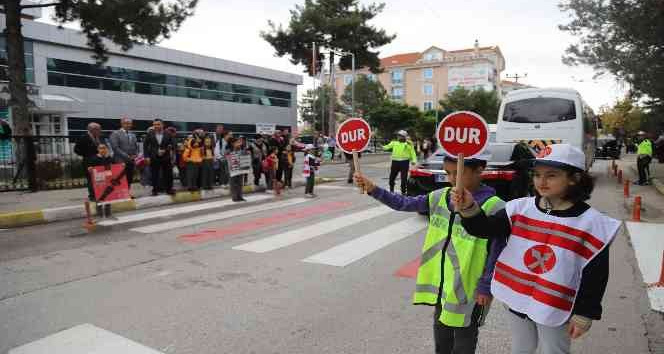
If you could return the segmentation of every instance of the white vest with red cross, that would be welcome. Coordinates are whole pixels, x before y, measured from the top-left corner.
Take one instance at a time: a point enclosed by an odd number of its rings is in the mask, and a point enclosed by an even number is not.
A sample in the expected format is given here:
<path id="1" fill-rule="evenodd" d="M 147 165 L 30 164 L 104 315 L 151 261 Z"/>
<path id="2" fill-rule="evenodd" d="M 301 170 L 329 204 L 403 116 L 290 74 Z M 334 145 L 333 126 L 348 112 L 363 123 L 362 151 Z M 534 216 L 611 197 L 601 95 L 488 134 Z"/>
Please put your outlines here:
<path id="1" fill-rule="evenodd" d="M 569 319 L 580 287 L 583 269 L 597 254 L 610 244 L 622 223 L 591 208 L 578 217 L 558 217 L 546 214 L 536 207 L 535 197 L 514 200 L 507 203 L 505 209 L 511 223 L 511 233 L 507 245 L 498 258 L 495 268 L 491 289 L 493 295 L 513 310 L 524 314 L 537 323 L 548 326 L 560 326 Z"/>

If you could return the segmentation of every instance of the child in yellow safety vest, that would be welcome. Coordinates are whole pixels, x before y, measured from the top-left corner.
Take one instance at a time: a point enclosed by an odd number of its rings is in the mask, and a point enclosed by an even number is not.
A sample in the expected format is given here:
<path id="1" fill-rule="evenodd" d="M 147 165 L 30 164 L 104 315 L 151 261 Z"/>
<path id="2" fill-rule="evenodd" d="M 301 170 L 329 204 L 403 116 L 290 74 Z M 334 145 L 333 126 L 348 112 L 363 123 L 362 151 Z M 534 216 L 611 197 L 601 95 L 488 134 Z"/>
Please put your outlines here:
<path id="1" fill-rule="evenodd" d="M 434 307 L 434 333 L 435 353 L 440 354 L 474 354 L 477 344 L 479 328 L 483 323 L 491 302 L 490 281 L 496 259 L 505 244 L 504 240 L 490 240 L 469 235 L 464 231 L 458 216 L 450 204 L 450 187 L 434 191 L 426 195 L 410 197 L 388 191 L 376 186 L 375 183 L 360 173 L 355 173 L 355 182 L 365 189 L 372 197 L 395 210 L 425 213 L 429 215 L 429 224 L 421 255 L 413 301 L 417 305 L 428 305 Z M 481 174 L 487 163 L 487 154 L 473 159 L 465 159 L 463 176 L 457 176 L 457 160 L 450 156 L 445 157 L 443 166 L 453 186 L 459 177 L 488 214 L 504 209 L 504 202 L 497 197 L 495 189 L 482 184 Z"/>
<path id="2" fill-rule="evenodd" d="M 622 222 L 606 216 L 584 202 L 590 198 L 594 185 L 593 179 L 585 170 L 585 154 L 579 149 L 567 144 L 555 144 L 544 149 L 535 160 L 533 183 L 538 195 L 509 201 L 503 210 L 491 216 L 485 215 L 468 190 L 452 192 L 452 201 L 460 211 L 464 228 L 472 235 L 486 235 L 507 240 L 507 245 L 498 258 L 491 286 L 491 293 L 509 308 L 512 336 L 512 353 L 534 354 L 539 344 L 541 353 L 570 353 L 571 339 L 576 339 L 588 331 L 593 321 L 601 319 L 601 302 L 607 285 L 609 273 L 609 247 Z"/>

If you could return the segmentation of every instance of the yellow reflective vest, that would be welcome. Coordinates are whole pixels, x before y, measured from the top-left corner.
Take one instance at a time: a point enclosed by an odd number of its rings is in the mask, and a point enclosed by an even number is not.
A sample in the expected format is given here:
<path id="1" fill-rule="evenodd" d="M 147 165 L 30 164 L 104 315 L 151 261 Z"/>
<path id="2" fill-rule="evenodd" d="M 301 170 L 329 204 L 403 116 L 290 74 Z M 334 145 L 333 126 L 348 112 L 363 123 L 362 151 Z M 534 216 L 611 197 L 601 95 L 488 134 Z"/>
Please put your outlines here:
<path id="1" fill-rule="evenodd" d="M 439 294 L 442 311 L 438 321 L 448 326 L 455 327 L 468 327 L 471 323 L 472 314 L 475 306 L 475 293 L 480 279 L 484 271 L 488 252 L 488 240 L 467 234 L 461 223 L 461 217 L 455 217 L 450 231 L 450 219 L 452 214 L 447 205 L 447 194 L 451 191 L 449 187 L 429 193 L 429 200 L 430 212 L 429 225 L 424 244 L 417 276 L 416 288 L 413 299 L 413 304 L 437 305 Z M 488 216 L 504 208 L 505 203 L 496 195 L 487 199 L 481 207 Z M 448 231 L 451 237 L 443 258 L 442 250 L 448 237 Z M 441 279 L 443 282 L 441 290 Z"/>
<path id="2" fill-rule="evenodd" d="M 653 154 L 653 148 L 652 143 L 649 139 L 645 139 L 638 145 L 638 149 L 637 154 L 640 155 L 645 155 L 652 156 Z"/>
<path id="3" fill-rule="evenodd" d="M 417 156 L 413 144 L 407 141 L 405 142 L 401 142 L 396 140 L 392 140 L 388 145 L 383 146 L 383 151 L 392 151 L 392 155 L 391 157 L 392 161 L 405 161 L 409 160 L 413 163 L 417 163 Z"/>

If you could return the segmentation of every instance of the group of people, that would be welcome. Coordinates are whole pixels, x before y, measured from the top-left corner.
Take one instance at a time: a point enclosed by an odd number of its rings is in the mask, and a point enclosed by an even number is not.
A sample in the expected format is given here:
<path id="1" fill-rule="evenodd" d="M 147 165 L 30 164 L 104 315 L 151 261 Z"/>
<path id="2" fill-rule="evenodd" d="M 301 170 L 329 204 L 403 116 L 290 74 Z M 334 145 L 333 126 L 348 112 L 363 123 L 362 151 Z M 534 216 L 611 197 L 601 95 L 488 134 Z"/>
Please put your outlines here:
<path id="1" fill-rule="evenodd" d="M 425 213 L 429 215 L 428 229 L 424 241 L 413 300 L 413 304 L 434 306 L 433 335 L 436 353 L 470 354 L 475 352 L 479 329 L 483 324 L 494 296 L 508 308 L 513 354 L 534 354 L 538 348 L 542 354 L 570 354 L 571 340 L 581 337 L 602 314 L 602 300 L 609 278 L 609 247 L 622 223 L 599 212 L 586 203 L 594 189 L 594 180 L 585 169 L 585 154 L 579 149 L 567 144 L 556 144 L 543 150 L 533 162 L 533 180 L 536 196 L 506 202 L 497 197 L 494 189 L 483 184 L 481 175 L 487 163 L 488 156 L 483 155 L 463 161 L 464 171 L 458 175 L 456 156 L 445 156 L 443 165 L 452 186 L 421 196 L 409 197 L 379 188 L 371 179 L 360 173 L 354 174 L 355 182 L 376 200 L 398 211 Z M 400 131 L 399 140 L 390 146 L 396 157 L 402 156 L 403 160 L 393 159 L 393 168 L 399 169 L 413 159 L 412 145 L 408 145 L 405 135 Z"/>
<path id="2" fill-rule="evenodd" d="M 274 189 L 293 188 L 293 172 L 296 160 L 296 151 L 303 150 L 305 155 L 303 176 L 314 176 L 320 160 L 316 153 L 317 149 L 312 145 L 302 148 L 287 131 L 276 130 L 272 135 L 257 135 L 253 141 L 249 141 L 243 136 L 236 137 L 220 123 L 213 134 L 197 128 L 180 143 L 177 139 L 175 127 L 166 128 L 162 119 L 155 119 L 144 137 L 141 150 L 136 134 L 132 132 L 133 122 L 131 118 L 123 117 L 120 122 L 121 128 L 111 133 L 108 139 L 102 138 L 102 126 L 97 123 L 90 123 L 86 134 L 79 139 L 74 148 L 75 153 L 82 157 L 88 183 L 88 197 L 91 202 L 95 200 L 94 190 L 89 171 L 92 167 L 120 163 L 125 165 L 125 170 L 130 191 L 136 170 L 140 172 L 142 185 L 152 186 L 152 194 L 157 195 L 162 193 L 175 194 L 174 181 L 174 170 L 176 171 L 182 187 L 191 191 L 203 189 L 210 190 L 216 185 L 230 188 L 232 198 L 236 201 L 244 201 L 242 194 L 242 187 L 249 182 L 248 170 L 237 171 L 239 162 L 243 156 L 250 161 L 253 183 L 258 187 L 264 177 L 267 191 L 271 193 Z M 311 188 L 307 188 L 306 196 L 313 196 L 313 182 Z"/>

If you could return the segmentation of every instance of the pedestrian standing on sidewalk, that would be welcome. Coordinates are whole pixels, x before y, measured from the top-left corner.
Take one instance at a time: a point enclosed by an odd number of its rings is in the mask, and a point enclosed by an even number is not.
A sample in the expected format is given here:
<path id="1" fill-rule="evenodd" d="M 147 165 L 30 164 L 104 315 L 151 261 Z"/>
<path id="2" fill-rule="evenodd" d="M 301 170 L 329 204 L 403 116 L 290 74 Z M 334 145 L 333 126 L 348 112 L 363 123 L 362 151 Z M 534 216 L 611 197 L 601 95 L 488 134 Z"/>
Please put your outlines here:
<path id="1" fill-rule="evenodd" d="M 284 159 L 283 163 L 286 165 L 284 171 L 284 187 L 291 189 L 293 188 L 292 183 L 293 172 L 294 166 L 296 160 L 295 153 L 291 144 L 286 146 L 286 149 L 283 154 L 285 158 Z"/>
<path id="2" fill-rule="evenodd" d="M 579 338 L 590 329 L 593 320 L 600 320 L 602 312 L 602 300 L 609 278 L 609 247 L 622 223 L 603 214 L 584 202 L 590 198 L 595 182 L 585 170 L 585 155 L 581 150 L 568 144 L 555 144 L 543 150 L 535 161 L 533 181 L 537 196 L 512 200 L 506 203 L 505 209 L 489 216 L 480 208 L 471 192 L 467 190 L 452 192 L 452 201 L 462 218 L 462 225 L 470 235 L 508 240 L 497 261 L 491 289 L 493 295 L 508 307 L 511 325 L 513 354 L 534 354 L 539 345 L 541 354 L 570 354 L 571 339 Z"/>
<path id="3" fill-rule="evenodd" d="M 112 165 L 114 162 L 114 158 L 111 156 L 109 147 L 105 142 L 101 142 L 97 145 L 98 153 L 89 159 L 88 174 L 92 176 L 93 167 L 103 166 L 106 170 L 110 170 Z M 110 215 L 111 210 L 111 206 L 109 203 L 105 203 L 101 204 L 97 203 L 96 208 L 97 215 L 102 215 L 106 216 Z"/>
<path id="4" fill-rule="evenodd" d="M 278 155 L 278 150 L 276 147 L 272 147 L 269 154 L 265 158 L 262 163 L 262 168 L 266 175 L 267 184 L 266 187 L 266 192 L 269 193 L 274 192 L 272 191 L 279 186 L 275 186 L 276 180 L 276 171 L 278 167 L 279 160 Z"/>
<path id="5" fill-rule="evenodd" d="M 303 176 L 306 180 L 305 193 L 305 197 L 312 198 L 316 196 L 314 193 L 315 177 L 315 172 L 320 164 L 320 159 L 315 156 L 314 153 L 315 147 L 311 144 L 305 145 L 304 151 L 305 155 L 303 165 Z"/>
<path id="6" fill-rule="evenodd" d="M 222 138 L 218 140 L 215 144 L 215 158 L 218 164 L 219 168 L 218 172 L 219 176 L 219 183 L 223 186 L 227 186 L 229 182 L 230 177 L 229 172 L 229 168 L 228 163 L 226 159 L 226 155 L 230 150 L 229 140 L 232 138 L 232 131 L 225 130 Z"/>
<path id="7" fill-rule="evenodd" d="M 131 186 L 133 181 L 135 168 L 135 161 L 138 154 L 138 146 L 137 139 L 134 133 L 131 132 L 133 121 L 127 117 L 123 117 L 121 120 L 121 129 L 118 130 L 112 133 L 110 137 L 110 142 L 115 162 L 124 164 L 126 173 L 129 191 L 131 197 Z"/>
<path id="8" fill-rule="evenodd" d="M 214 188 L 213 187 L 215 179 L 214 160 L 214 142 L 212 136 L 205 136 L 203 142 L 202 155 L 203 153 L 203 159 L 201 171 L 201 187 L 206 190 L 210 190 Z"/>
<path id="9" fill-rule="evenodd" d="M 165 192 L 171 195 L 175 194 L 173 187 L 173 171 L 172 158 L 176 145 L 174 137 L 164 129 L 164 122 L 160 119 L 155 119 L 151 130 L 146 137 L 144 143 L 145 163 L 150 166 L 151 178 L 153 189 L 152 194 L 156 195 L 161 192 Z"/>
<path id="10" fill-rule="evenodd" d="M 262 136 L 258 135 L 255 141 L 251 143 L 249 149 L 251 154 L 252 160 L 252 168 L 254 176 L 254 185 L 259 187 L 261 176 L 266 173 L 262 170 L 262 162 L 268 154 L 268 149 L 266 145 Z M 267 186 L 267 180 L 266 183 Z"/>
<path id="11" fill-rule="evenodd" d="M 244 174 L 239 174 L 230 177 L 230 191 L 233 201 L 236 202 L 246 201 L 243 197 L 243 190 Z M 228 141 L 231 147 L 231 153 L 239 155 L 243 153 L 242 144 L 242 140 L 238 138 L 232 138 Z"/>
<path id="12" fill-rule="evenodd" d="M 203 142 L 198 134 L 194 133 L 191 138 L 188 139 L 185 147 L 184 158 L 186 165 L 187 186 L 189 191 L 195 191 L 200 189 L 199 180 L 203 162 L 203 153 L 202 148 Z"/>
<path id="13" fill-rule="evenodd" d="M 645 132 L 641 131 L 638 134 L 639 142 L 637 150 L 637 166 L 639 177 L 639 181 L 634 183 L 637 185 L 649 185 L 649 166 L 652 159 L 653 151 L 653 144 Z"/>
<path id="14" fill-rule="evenodd" d="M 407 191 L 407 184 L 409 165 L 417 163 L 417 156 L 413 144 L 408 139 L 408 132 L 401 130 L 397 133 L 398 139 L 397 141 L 392 141 L 383 147 L 383 151 L 392 151 L 391 162 L 391 166 L 389 180 L 390 192 L 394 192 L 395 182 L 397 174 L 400 174 L 401 188 L 401 193 L 405 195 Z"/>
<path id="15" fill-rule="evenodd" d="M 88 169 L 91 165 L 91 159 L 97 155 L 98 151 L 98 145 L 102 142 L 101 135 L 101 126 L 97 123 L 92 122 L 88 124 L 87 128 L 88 132 L 77 141 L 74 147 L 74 152 L 83 158 L 83 166 L 86 177 L 88 189 L 88 198 L 90 202 L 95 200 L 93 185 Z"/>
<path id="16" fill-rule="evenodd" d="M 335 153 L 337 144 L 336 139 L 334 136 L 330 136 L 327 140 L 327 142 L 328 148 L 331 153 L 331 160 L 334 161 L 335 159 Z"/>
<path id="17" fill-rule="evenodd" d="M 416 212 L 429 214 L 429 224 L 422 252 L 421 263 L 418 270 L 416 288 L 413 298 L 414 305 L 428 305 L 434 307 L 434 331 L 435 354 L 474 354 L 477 345 L 479 328 L 484 322 L 492 300 L 490 285 L 495 263 L 505 244 L 504 239 L 488 240 L 484 237 L 475 237 L 466 233 L 456 212 L 450 202 L 451 188 L 447 187 L 422 196 L 408 197 L 384 190 L 360 173 L 355 173 L 356 183 L 364 188 L 370 196 L 397 211 Z M 482 184 L 481 175 L 486 165 L 488 156 L 484 155 L 477 158 L 464 160 L 465 169 L 462 176 L 457 175 L 457 160 L 450 156 L 445 156 L 443 167 L 447 172 L 453 187 L 459 178 L 488 214 L 492 215 L 504 207 L 504 202 L 495 195 L 496 191 L 492 188 Z"/>

